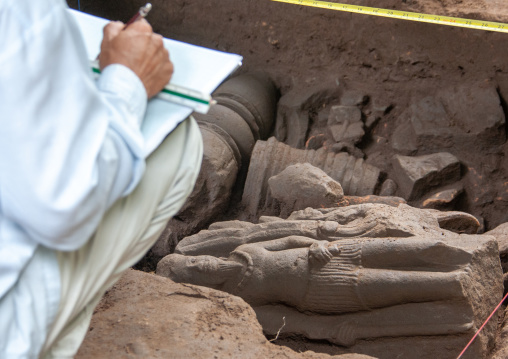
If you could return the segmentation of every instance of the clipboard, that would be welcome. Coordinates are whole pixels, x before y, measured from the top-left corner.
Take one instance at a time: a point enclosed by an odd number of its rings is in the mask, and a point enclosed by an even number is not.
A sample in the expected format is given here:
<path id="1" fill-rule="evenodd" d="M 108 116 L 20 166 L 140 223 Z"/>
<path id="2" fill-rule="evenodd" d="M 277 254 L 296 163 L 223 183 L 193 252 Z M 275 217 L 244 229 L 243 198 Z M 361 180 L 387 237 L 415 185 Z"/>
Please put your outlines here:
<path id="1" fill-rule="evenodd" d="M 174 72 L 170 83 L 156 96 L 148 101 L 146 114 L 142 124 L 141 131 L 145 140 L 145 149 L 146 155 L 150 154 L 174 128 L 194 111 L 205 114 L 212 103 L 211 93 L 233 72 L 241 65 L 242 56 L 206 48 L 170 39 L 163 38 L 164 45 L 168 50 L 174 66 Z M 91 67 L 95 74 L 99 72 L 98 65 L 95 61 L 99 53 L 103 35 L 103 27 L 110 21 L 71 9 L 69 11 L 75 19 L 83 37 Z"/>

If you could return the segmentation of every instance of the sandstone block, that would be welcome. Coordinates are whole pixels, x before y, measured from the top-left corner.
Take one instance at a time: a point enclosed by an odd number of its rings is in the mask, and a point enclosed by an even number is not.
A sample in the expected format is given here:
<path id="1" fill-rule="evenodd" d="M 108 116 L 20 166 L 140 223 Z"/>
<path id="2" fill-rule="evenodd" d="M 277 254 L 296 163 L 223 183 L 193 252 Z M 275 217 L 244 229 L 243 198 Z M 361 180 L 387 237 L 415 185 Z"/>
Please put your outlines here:
<path id="1" fill-rule="evenodd" d="M 353 143 L 354 144 L 360 142 L 365 133 L 363 129 L 364 125 L 361 118 L 362 114 L 359 108 L 355 106 L 332 106 L 328 120 L 328 127 L 329 127 L 333 137 L 336 142 L 344 141 Z"/>
<path id="2" fill-rule="evenodd" d="M 408 156 L 395 155 L 392 160 L 392 164 L 397 178 L 397 183 L 401 192 L 403 197 L 409 201 L 420 198 L 431 190 L 435 188 L 453 183 L 459 180 L 461 176 L 460 165 L 460 161 L 450 153 L 443 152 L 427 155 L 414 157 Z"/>
<path id="3" fill-rule="evenodd" d="M 489 82 L 483 82 L 462 85 L 438 90 L 435 96 L 428 96 L 409 106 L 399 117 L 399 124 L 392 138 L 394 149 L 410 151 L 422 146 L 428 150 L 441 150 L 454 147 L 469 151 L 473 148 L 487 148 L 504 143 L 506 138 L 505 131 L 505 117 L 495 85 Z"/>
<path id="4" fill-rule="evenodd" d="M 324 171 L 307 163 L 290 165 L 277 175 L 268 179 L 268 185 L 273 197 L 279 201 L 283 207 L 286 217 L 291 212 L 309 207 L 316 208 L 333 206 L 340 202 L 344 196 L 344 192 L 340 184 L 327 175 Z"/>

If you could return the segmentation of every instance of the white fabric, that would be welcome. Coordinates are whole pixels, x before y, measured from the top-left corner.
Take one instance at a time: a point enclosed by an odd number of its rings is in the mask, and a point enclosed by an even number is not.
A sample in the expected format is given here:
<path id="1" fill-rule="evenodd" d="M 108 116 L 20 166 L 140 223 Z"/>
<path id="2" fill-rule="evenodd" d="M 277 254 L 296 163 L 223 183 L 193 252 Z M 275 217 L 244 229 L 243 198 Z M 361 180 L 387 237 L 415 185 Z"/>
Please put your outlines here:
<path id="1" fill-rule="evenodd" d="M 139 78 L 129 69 L 120 65 L 107 66 L 97 83 L 93 80 L 83 42 L 64 0 L 2 0 L 0 6 L 0 270 L 0 358 L 34 357 L 40 348 L 59 300 L 59 274 L 56 260 L 44 261 L 37 260 L 43 253 L 46 258 L 52 257 L 42 247 L 63 251 L 70 251 L 81 247 L 93 233 L 107 209 L 119 198 L 131 192 L 143 174 L 145 163 L 143 156 L 143 141 L 139 128 L 146 109 L 146 92 Z M 40 292 L 41 300 L 37 303 L 9 303 L 5 295 L 16 288 L 22 274 L 27 281 L 22 285 L 27 290 L 36 290 L 41 283 L 53 283 Z"/>
<path id="2" fill-rule="evenodd" d="M 43 346 L 42 359 L 61 359 L 74 357 L 86 334 L 95 307 L 106 291 L 117 281 L 124 271 L 138 262 L 157 240 L 170 218 L 178 212 L 193 189 L 200 170 L 203 151 L 203 145 L 199 127 L 193 118 L 188 118 L 166 137 L 162 144 L 147 158 L 145 175 L 132 193 L 116 202 L 107 212 L 93 236 L 82 248 L 72 252 L 56 252 L 61 274 L 61 305 Z"/>

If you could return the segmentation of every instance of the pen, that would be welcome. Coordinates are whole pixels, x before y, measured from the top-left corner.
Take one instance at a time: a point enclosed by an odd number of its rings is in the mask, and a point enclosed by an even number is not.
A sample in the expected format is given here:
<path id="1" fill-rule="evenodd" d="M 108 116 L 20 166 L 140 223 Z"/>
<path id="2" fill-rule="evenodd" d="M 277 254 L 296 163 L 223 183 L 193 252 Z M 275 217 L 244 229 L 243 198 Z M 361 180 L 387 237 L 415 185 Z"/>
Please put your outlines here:
<path id="1" fill-rule="evenodd" d="M 151 3 L 147 3 L 145 6 L 141 7 L 137 13 L 125 24 L 124 29 L 125 29 L 130 25 L 139 19 L 142 18 L 146 17 L 152 7 Z"/>

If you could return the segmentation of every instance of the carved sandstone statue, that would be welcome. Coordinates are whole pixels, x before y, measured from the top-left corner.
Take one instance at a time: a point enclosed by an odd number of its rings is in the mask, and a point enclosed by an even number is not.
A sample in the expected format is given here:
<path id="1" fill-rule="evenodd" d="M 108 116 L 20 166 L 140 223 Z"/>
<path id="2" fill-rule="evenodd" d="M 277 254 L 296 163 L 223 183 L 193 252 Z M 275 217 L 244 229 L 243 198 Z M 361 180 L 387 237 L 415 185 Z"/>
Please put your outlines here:
<path id="1" fill-rule="evenodd" d="M 396 207 L 378 204 L 363 204 L 343 208 L 302 210 L 293 213 L 286 219 L 263 217 L 258 224 L 238 221 L 215 223 L 207 230 L 182 240 L 177 247 L 178 254 L 168 255 L 159 262 L 156 273 L 176 281 L 206 286 L 228 292 L 241 297 L 252 305 L 265 332 L 269 335 L 276 335 L 284 323 L 281 333 L 328 341 L 344 346 L 354 346 L 354 350 L 376 356 L 382 354 L 376 350 L 390 346 L 398 356 L 412 358 L 415 353 L 436 359 L 449 357 L 449 348 L 460 351 L 500 299 L 502 292 L 502 277 L 496 240 L 492 236 L 461 234 L 445 229 L 450 228 L 459 232 L 473 232 L 479 224 L 475 218 L 464 213 L 423 210 L 404 205 Z M 496 327 L 494 321 L 484 328 L 471 351 L 471 358 L 483 357 L 492 345 Z"/>
<path id="2" fill-rule="evenodd" d="M 242 245 L 233 251 L 227 259 L 210 256 L 185 256 L 177 254 L 168 255 L 158 263 L 157 274 L 168 277 L 177 282 L 185 282 L 219 289 L 241 297 L 254 307 L 272 304 L 283 304 L 302 312 L 333 315 L 391 307 L 407 303 L 434 303 L 459 299 L 463 296 L 461 278 L 466 276 L 466 268 L 472 254 L 460 248 L 448 245 L 437 239 L 345 239 L 329 243 L 299 236 L 291 236 L 269 241 Z M 473 326 L 472 319 L 464 321 L 453 319 L 449 322 L 421 326 L 421 331 L 414 330 L 414 323 L 401 323 L 391 335 L 405 336 L 411 329 L 414 335 L 435 335 L 465 332 Z M 365 336 L 354 326 L 334 339 L 337 344 L 351 345 L 355 339 Z M 376 335 L 370 331 L 369 336 L 385 336 L 386 332 L 381 331 Z"/>
<path id="3" fill-rule="evenodd" d="M 459 227 L 469 229 L 467 233 L 474 233 L 479 226 L 478 220 L 471 215 L 461 212 L 444 212 L 418 209 L 405 204 L 394 206 L 383 204 L 366 203 L 341 208 L 307 209 L 293 212 L 287 219 L 283 219 L 275 217 L 261 217 L 259 225 L 241 221 L 218 222 L 210 226 L 208 230 L 203 230 L 196 234 L 185 238 L 177 245 L 175 253 L 190 255 L 212 255 L 218 257 L 227 257 L 234 249 L 243 244 L 265 241 L 290 236 L 302 236 L 314 239 L 331 241 L 342 238 L 361 237 L 411 237 L 415 236 L 430 237 L 442 237 L 450 233 L 443 229 Z"/>

